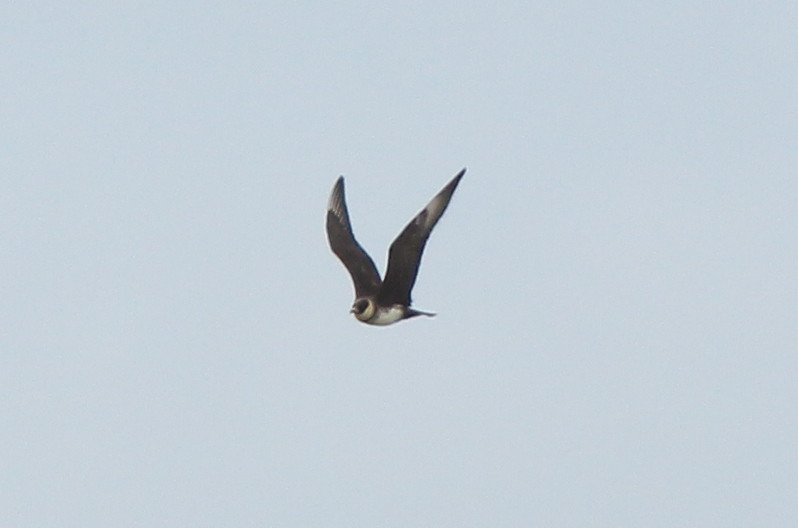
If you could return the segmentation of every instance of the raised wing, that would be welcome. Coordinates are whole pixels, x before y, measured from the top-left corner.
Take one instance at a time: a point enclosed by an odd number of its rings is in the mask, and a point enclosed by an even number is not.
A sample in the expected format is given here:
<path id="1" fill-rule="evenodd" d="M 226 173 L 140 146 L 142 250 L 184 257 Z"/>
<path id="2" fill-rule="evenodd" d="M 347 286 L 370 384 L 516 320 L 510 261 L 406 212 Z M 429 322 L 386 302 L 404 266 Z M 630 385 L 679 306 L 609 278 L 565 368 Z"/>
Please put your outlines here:
<path id="1" fill-rule="evenodd" d="M 389 258 L 387 271 L 377 299 L 379 304 L 389 304 L 399 303 L 409 307 L 411 303 L 411 291 L 415 282 L 424 248 L 427 240 L 432 230 L 444 213 L 455 190 L 466 169 L 463 169 L 438 193 L 420 213 L 413 218 L 391 245 L 389 252 Z"/>
<path id="2" fill-rule="evenodd" d="M 336 182 L 329 198 L 326 225 L 329 244 L 335 255 L 340 259 L 351 275 L 354 285 L 356 298 L 374 295 L 380 290 L 381 280 L 374 262 L 356 240 L 353 234 L 345 200 L 343 175 Z"/>

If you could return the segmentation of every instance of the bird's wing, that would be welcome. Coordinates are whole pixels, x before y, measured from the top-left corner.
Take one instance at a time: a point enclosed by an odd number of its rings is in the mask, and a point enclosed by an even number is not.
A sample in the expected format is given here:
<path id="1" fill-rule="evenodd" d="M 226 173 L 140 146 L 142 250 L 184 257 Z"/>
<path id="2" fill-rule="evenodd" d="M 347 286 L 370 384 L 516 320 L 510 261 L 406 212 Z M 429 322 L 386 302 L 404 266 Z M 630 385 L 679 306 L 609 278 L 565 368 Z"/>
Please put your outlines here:
<path id="1" fill-rule="evenodd" d="M 392 243 L 389 252 L 388 266 L 384 281 L 378 295 L 378 303 L 383 304 L 390 304 L 399 303 L 409 307 L 411 303 L 411 291 L 415 282 L 424 248 L 430 233 L 445 211 L 456 188 L 466 169 L 463 169 L 437 194 L 421 212 L 417 214 Z"/>
<path id="2" fill-rule="evenodd" d="M 358 243 L 354 237 L 345 200 L 343 175 L 336 182 L 331 193 L 328 204 L 326 227 L 329 243 L 332 250 L 348 270 L 352 278 L 357 298 L 378 294 L 381 284 L 381 280 L 374 262 Z"/>

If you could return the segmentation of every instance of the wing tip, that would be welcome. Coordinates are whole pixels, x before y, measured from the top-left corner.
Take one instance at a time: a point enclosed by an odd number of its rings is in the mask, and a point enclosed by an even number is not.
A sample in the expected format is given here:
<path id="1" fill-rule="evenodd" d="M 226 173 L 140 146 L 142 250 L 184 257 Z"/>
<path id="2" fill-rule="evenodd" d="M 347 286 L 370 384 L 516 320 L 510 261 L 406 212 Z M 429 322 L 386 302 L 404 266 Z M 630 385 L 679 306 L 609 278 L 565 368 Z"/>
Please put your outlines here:
<path id="1" fill-rule="evenodd" d="M 467 169 L 466 167 L 462 168 L 452 179 L 441 191 L 439 194 L 440 195 L 448 194 L 449 198 L 450 199 L 458 185 L 460 181 L 465 174 Z"/>
<path id="2" fill-rule="evenodd" d="M 459 171 L 453 178 L 447 186 L 448 187 L 456 188 L 462 178 L 465 174 L 467 170 L 467 167 L 465 167 Z"/>
<path id="3" fill-rule="evenodd" d="M 341 209 L 341 205 L 344 200 L 344 176 L 342 175 L 337 178 L 328 200 L 327 209 L 337 215 Z"/>

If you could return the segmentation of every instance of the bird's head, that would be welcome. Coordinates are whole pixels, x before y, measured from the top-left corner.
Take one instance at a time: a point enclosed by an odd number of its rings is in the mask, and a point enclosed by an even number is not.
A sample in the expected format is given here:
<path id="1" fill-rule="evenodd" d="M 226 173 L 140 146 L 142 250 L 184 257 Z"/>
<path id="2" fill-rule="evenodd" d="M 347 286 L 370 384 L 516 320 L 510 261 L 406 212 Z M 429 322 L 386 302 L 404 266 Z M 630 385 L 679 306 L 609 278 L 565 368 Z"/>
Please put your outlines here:
<path id="1" fill-rule="evenodd" d="M 368 321 L 375 313 L 376 309 L 376 305 L 373 299 L 367 298 L 360 298 L 355 300 L 350 311 L 350 313 L 354 314 L 359 321 Z"/>

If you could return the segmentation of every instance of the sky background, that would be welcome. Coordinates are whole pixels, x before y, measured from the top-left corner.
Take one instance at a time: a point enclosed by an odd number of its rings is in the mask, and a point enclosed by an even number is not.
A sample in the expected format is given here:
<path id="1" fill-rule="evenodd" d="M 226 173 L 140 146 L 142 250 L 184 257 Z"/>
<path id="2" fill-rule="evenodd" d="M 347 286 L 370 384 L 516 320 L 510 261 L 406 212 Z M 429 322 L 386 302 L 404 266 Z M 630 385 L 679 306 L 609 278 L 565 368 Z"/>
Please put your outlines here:
<path id="1" fill-rule="evenodd" d="M 413 527 L 550 527 L 797 526 L 798 506 L 798 9 L 796 2 L 690 2 L 339 2 L 4 2 L 0 14 L 0 525 L 12 527 Z M 415 307 L 439 313 L 379 329 L 358 323 L 348 312 L 353 296 L 348 274 L 328 248 L 324 230 L 326 199 L 337 176 L 344 173 L 354 231 L 382 271 L 389 243 L 434 194 L 464 165 L 469 169 L 429 242 L 414 293 Z"/>

